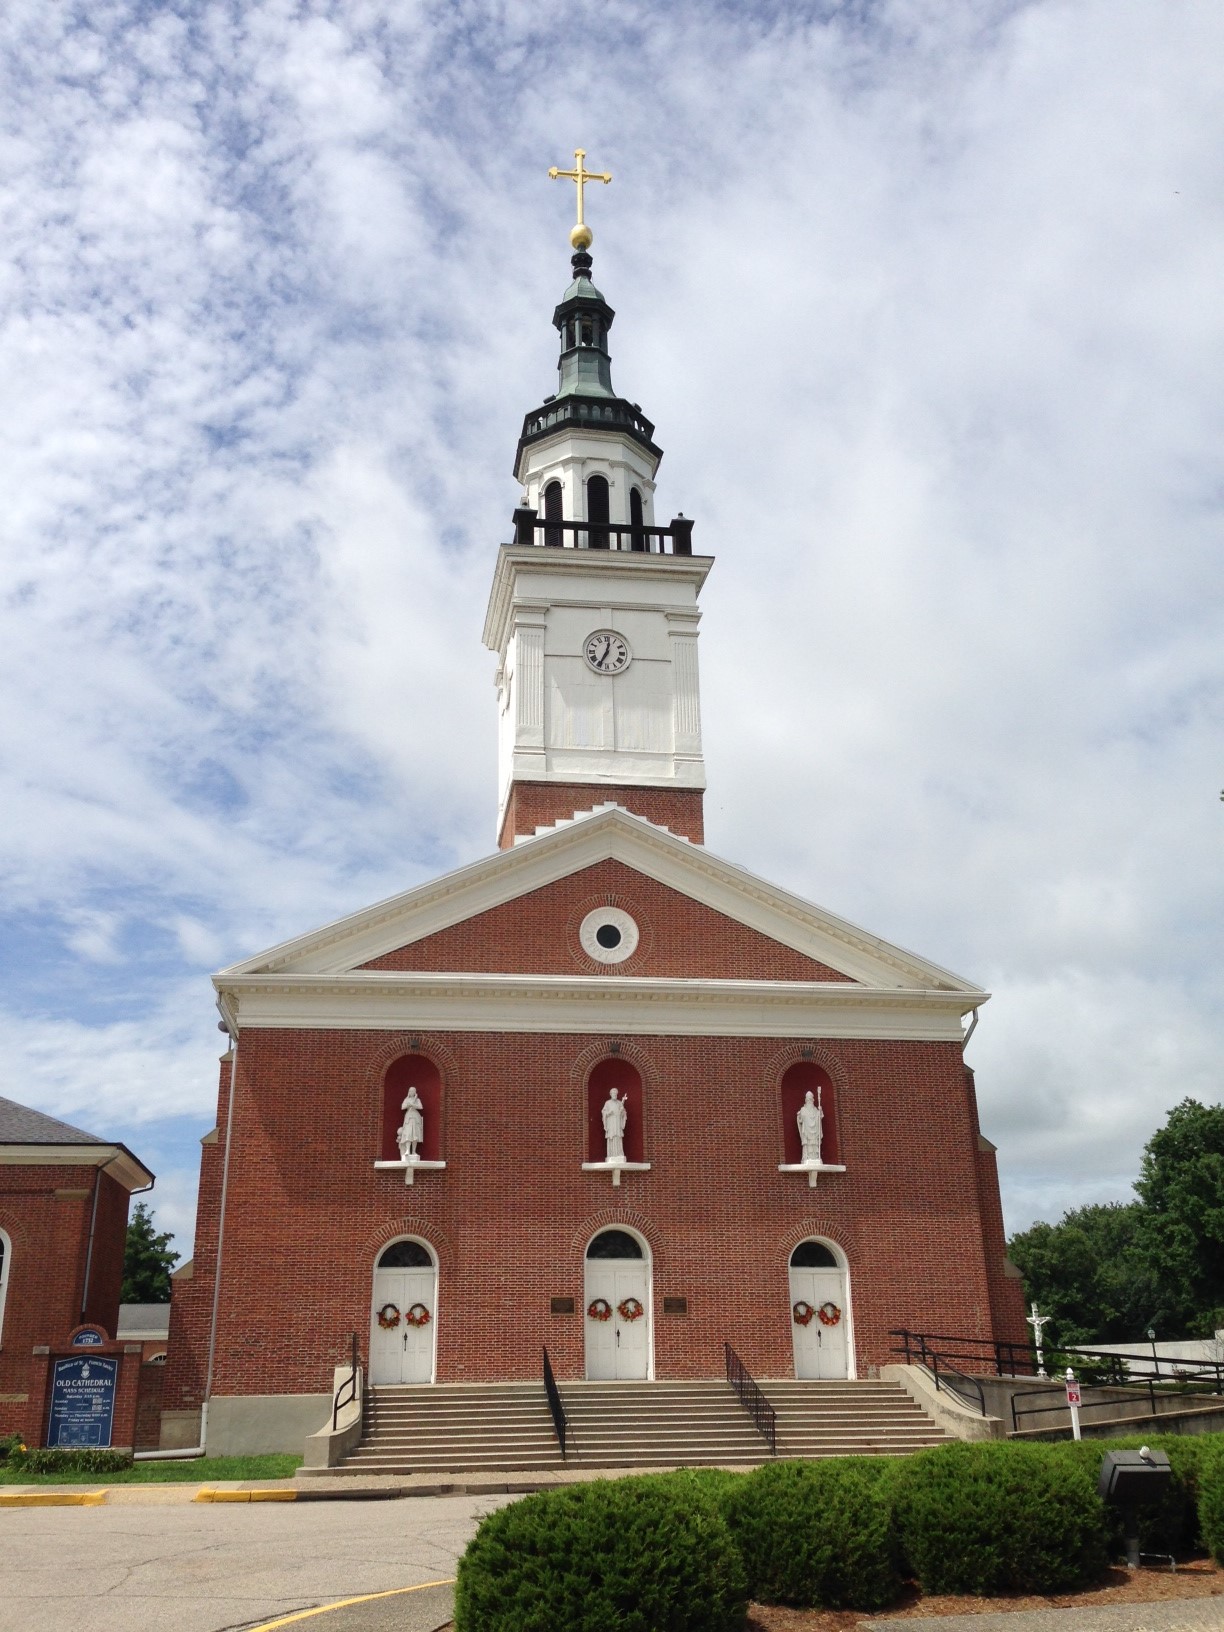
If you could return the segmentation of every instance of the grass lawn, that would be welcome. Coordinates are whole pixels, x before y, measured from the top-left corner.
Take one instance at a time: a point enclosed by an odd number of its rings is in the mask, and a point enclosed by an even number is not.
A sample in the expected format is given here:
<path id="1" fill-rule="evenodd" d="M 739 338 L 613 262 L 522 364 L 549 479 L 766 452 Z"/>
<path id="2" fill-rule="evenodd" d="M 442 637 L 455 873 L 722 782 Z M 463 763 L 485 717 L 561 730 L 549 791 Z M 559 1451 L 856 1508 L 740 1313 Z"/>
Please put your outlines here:
<path id="1" fill-rule="evenodd" d="M 32 1473 L 0 1463 L 0 1486 L 78 1484 L 101 1487 L 132 1483 L 243 1481 L 291 1477 L 301 1464 L 303 1458 L 287 1454 L 270 1454 L 257 1456 L 200 1458 L 185 1460 L 138 1462 L 125 1471 L 103 1474 L 66 1471 L 42 1474 Z"/>

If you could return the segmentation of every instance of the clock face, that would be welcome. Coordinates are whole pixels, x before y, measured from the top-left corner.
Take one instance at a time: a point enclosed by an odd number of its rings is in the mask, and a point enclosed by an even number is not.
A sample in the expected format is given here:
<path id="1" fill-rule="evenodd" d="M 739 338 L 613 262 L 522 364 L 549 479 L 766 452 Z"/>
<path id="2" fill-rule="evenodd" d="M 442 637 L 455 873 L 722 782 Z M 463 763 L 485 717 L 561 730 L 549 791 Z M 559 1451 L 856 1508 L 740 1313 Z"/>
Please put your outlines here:
<path id="1" fill-rule="evenodd" d="M 613 675 L 624 671 L 631 660 L 632 654 L 625 638 L 613 630 L 602 629 L 594 632 L 588 636 L 583 648 L 585 658 L 589 666 L 598 673 Z"/>

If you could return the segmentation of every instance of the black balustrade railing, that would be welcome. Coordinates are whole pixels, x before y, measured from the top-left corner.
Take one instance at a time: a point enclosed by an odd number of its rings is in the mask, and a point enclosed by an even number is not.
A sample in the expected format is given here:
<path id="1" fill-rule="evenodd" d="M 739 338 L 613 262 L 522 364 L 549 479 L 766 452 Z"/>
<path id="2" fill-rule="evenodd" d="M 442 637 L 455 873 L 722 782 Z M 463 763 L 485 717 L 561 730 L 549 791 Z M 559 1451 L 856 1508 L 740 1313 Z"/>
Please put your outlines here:
<path id="1" fill-rule="evenodd" d="M 568 1422 L 546 1347 L 542 1349 L 543 1365 L 543 1381 L 562 1457 L 566 1457 Z"/>
<path id="2" fill-rule="evenodd" d="M 520 507 L 513 512 L 514 544 L 521 547 L 585 548 L 647 554 L 692 555 L 693 520 L 681 516 L 675 517 L 667 527 L 649 526 L 642 523 L 627 522 L 562 520 L 543 517 L 534 508 Z"/>
<path id="3" fill-rule="evenodd" d="M 348 1404 L 358 1401 L 362 1412 L 362 1419 L 364 1427 L 364 1391 L 361 1387 L 358 1341 L 357 1333 L 352 1333 L 351 1338 L 350 1373 L 348 1378 L 344 1379 L 335 1391 L 333 1398 L 332 1427 L 333 1432 L 337 1431 L 339 1413 Z"/>
<path id="4" fill-rule="evenodd" d="M 724 1342 L 727 1381 L 736 1394 L 741 1404 L 750 1415 L 756 1427 L 768 1444 L 771 1455 L 777 1456 L 776 1412 L 730 1344 Z"/>

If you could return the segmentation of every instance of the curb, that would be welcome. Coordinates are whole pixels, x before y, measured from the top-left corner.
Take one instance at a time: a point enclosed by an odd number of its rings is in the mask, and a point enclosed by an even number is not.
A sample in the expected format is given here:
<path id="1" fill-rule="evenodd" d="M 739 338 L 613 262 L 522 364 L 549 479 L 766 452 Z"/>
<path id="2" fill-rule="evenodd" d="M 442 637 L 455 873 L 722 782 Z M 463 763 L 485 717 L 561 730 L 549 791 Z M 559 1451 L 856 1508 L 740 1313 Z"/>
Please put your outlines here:
<path id="1" fill-rule="evenodd" d="M 105 1505 L 107 1491 L 103 1489 L 83 1492 L 70 1492 L 58 1491 L 14 1493 L 10 1494 L 0 1493 L 0 1508 L 27 1508 Z"/>
<path id="2" fill-rule="evenodd" d="M 299 1498 L 296 1490 L 276 1488 L 248 1490 L 249 1491 L 215 1489 L 206 1487 L 199 1490 L 193 1498 L 193 1502 L 220 1503 L 281 1502 L 291 1502 Z"/>

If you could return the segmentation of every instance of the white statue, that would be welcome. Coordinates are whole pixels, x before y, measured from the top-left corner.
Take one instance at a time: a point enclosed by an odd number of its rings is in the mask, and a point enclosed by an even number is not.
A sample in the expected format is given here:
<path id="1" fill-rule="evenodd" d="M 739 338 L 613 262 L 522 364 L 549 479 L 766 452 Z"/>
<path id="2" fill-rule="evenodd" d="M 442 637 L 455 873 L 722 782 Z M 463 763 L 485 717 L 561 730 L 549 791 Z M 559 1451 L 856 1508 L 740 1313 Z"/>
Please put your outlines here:
<path id="1" fill-rule="evenodd" d="M 420 1159 L 418 1148 L 423 1142 L 424 1131 L 423 1104 L 414 1085 L 410 1087 L 401 1107 L 404 1114 L 402 1123 L 397 1133 L 397 1141 L 402 1161 L 414 1163 Z"/>
<path id="2" fill-rule="evenodd" d="M 606 1162 L 618 1164 L 626 1162 L 623 1140 L 627 1122 L 627 1099 L 620 1099 L 617 1088 L 612 1087 L 601 1111 L 606 1145 Z"/>
<path id="3" fill-rule="evenodd" d="M 823 1129 L 822 1089 L 819 1085 L 815 1097 L 810 1090 L 805 1093 L 804 1103 L 797 1112 L 797 1122 L 802 1151 L 802 1163 L 820 1163 Z"/>

